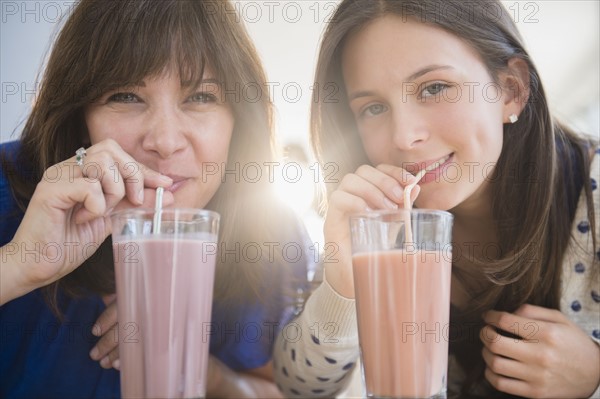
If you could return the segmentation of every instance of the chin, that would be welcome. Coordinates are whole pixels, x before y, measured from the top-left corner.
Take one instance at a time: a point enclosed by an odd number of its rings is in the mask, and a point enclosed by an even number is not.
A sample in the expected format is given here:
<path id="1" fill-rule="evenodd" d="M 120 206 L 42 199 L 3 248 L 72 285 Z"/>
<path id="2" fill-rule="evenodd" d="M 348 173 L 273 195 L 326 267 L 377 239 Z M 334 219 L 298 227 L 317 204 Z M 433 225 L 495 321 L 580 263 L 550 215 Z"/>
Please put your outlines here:
<path id="1" fill-rule="evenodd" d="M 437 198 L 420 198 L 421 196 L 420 194 L 414 204 L 416 208 L 424 209 L 428 209 L 448 211 L 454 208 L 460 204 L 460 201 L 454 198 L 448 198 L 448 196 L 443 195 L 436 195 L 434 192 L 433 196 Z"/>

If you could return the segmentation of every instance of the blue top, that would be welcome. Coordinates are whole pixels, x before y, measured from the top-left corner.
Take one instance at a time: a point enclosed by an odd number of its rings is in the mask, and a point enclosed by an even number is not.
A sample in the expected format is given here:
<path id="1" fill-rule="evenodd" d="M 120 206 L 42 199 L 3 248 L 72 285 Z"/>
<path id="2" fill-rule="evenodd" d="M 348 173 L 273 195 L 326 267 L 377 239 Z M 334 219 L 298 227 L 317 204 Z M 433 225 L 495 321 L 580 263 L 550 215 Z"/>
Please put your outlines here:
<path id="1" fill-rule="evenodd" d="M 119 372 L 113 369 L 106 370 L 89 357 L 89 352 L 99 339 L 91 334 L 92 326 L 106 307 L 99 295 L 94 295 L 73 299 L 59 292 L 59 300 L 64 316 L 62 321 L 56 318 L 45 302 L 38 290 L 13 300 L 0 307 L 0 398 L 120 398 Z M 210 352 L 233 370 L 245 370 L 262 366 L 270 360 L 276 332 L 293 316 L 293 302 L 282 290 L 307 289 L 306 275 L 308 268 L 313 267 L 307 249 L 307 235 L 293 215 L 288 213 L 289 223 L 278 223 L 287 230 L 281 232 L 280 241 L 301 243 L 304 256 L 297 262 L 291 264 L 295 280 L 283 275 L 284 281 L 268 281 L 265 285 L 266 298 L 264 304 L 236 304 L 235 308 L 217 303 L 213 303 L 212 326 L 210 333 Z M 23 215 L 16 205 L 4 172 L 0 168 L 0 247 L 12 239 Z M 0 145 L 0 154 L 4 151 L 15 161 L 19 147 L 18 141 Z"/>

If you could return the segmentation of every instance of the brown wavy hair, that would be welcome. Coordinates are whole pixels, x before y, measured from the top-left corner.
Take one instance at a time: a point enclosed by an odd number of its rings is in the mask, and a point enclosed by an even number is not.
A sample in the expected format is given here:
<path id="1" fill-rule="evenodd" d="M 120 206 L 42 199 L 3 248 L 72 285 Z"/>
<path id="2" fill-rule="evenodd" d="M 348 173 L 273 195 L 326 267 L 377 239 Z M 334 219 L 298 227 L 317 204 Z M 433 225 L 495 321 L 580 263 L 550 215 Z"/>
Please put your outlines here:
<path id="1" fill-rule="evenodd" d="M 36 100 L 22 132 L 20 152 L 18 158 L 19 172 L 9 170 L 7 175 L 20 208 L 25 210 L 38 182 L 47 168 L 72 156 L 77 148 L 89 145 L 88 131 L 84 119 L 84 108 L 110 90 L 137 83 L 147 77 L 157 75 L 174 63 L 178 68 L 182 86 L 193 87 L 201 82 L 205 65 L 210 64 L 222 86 L 226 102 L 231 105 L 235 120 L 226 170 L 235 171 L 250 163 L 261 165 L 274 160 L 276 148 L 272 129 L 272 103 L 265 89 L 250 99 L 245 99 L 246 88 L 266 89 L 266 78 L 257 53 L 245 29 L 228 1 L 144 0 L 82 0 L 74 9 L 59 33 L 51 51 Z M 277 206 L 271 202 L 267 178 L 253 181 L 229 174 L 207 207 L 221 213 L 220 242 L 229 248 L 243 248 L 247 242 L 277 242 Z M 59 287 L 74 295 L 90 291 L 101 294 L 113 293 L 115 289 L 110 236 L 83 265 L 56 283 L 44 288 L 52 307 L 57 310 L 56 297 Z M 259 298 L 266 265 L 238 258 L 219 256 L 214 295 L 218 298 Z M 261 259 L 273 259 L 266 254 Z M 275 262 L 281 258 L 275 254 Z"/>
<path id="2" fill-rule="evenodd" d="M 570 237 L 574 214 L 572 202 L 576 204 L 580 193 L 573 182 L 578 179 L 582 182 L 587 200 L 589 221 L 594 225 L 594 212 L 589 179 L 591 151 L 597 143 L 577 135 L 552 118 L 538 72 L 527 52 L 517 28 L 499 0 L 486 0 L 469 2 L 454 0 L 343 0 L 337 9 L 323 36 L 315 76 L 315 95 L 311 110 L 311 145 L 321 164 L 336 163 L 341 176 L 354 172 L 359 165 L 369 163 L 348 104 L 342 73 L 341 57 L 347 37 L 374 20 L 390 14 L 441 28 L 461 39 L 477 51 L 494 80 L 505 70 L 511 58 L 519 58 L 529 66 L 529 99 L 516 124 L 504 124 L 504 146 L 492 177 L 493 214 L 501 253 L 497 259 L 476 260 L 477 268 L 453 267 L 453 275 L 468 286 L 474 278 L 488 283 L 486 289 L 477 291 L 467 311 L 452 310 L 453 325 L 474 325 L 477 333 L 482 326 L 481 313 L 492 308 L 512 312 L 525 302 L 558 310 L 560 302 L 561 265 Z M 484 365 L 481 355 L 481 341 L 471 338 L 471 342 L 451 342 L 450 346 L 469 375 L 463 393 L 467 392 L 471 383 L 482 379 Z M 327 187 L 329 193 L 337 187 L 334 182 Z"/>

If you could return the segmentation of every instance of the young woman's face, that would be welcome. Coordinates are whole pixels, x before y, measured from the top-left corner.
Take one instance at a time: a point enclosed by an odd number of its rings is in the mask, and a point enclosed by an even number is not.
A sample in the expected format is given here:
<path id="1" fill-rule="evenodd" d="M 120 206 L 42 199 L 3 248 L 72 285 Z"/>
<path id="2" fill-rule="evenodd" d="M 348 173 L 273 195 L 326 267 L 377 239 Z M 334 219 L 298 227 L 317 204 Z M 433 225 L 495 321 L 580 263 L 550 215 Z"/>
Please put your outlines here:
<path id="1" fill-rule="evenodd" d="M 206 68 L 202 84 L 195 88 L 182 88 L 177 73 L 167 72 L 157 77 L 146 79 L 137 86 L 123 88 L 107 93 L 86 109 L 85 118 L 92 144 L 110 138 L 114 140 L 137 161 L 173 179 L 174 185 L 167 189 L 173 192 L 176 207 L 205 207 L 219 188 L 221 181 L 221 171 L 227 159 L 229 146 L 234 126 L 234 118 L 230 106 L 222 101 L 221 89 L 211 70 Z"/>
<path id="2" fill-rule="evenodd" d="M 487 183 L 501 152 L 503 141 L 503 123 L 506 118 L 504 94 L 494 82 L 478 55 L 467 44 L 451 34 L 437 28 L 411 21 L 404 22 L 400 16 L 386 16 L 371 23 L 350 37 L 343 51 L 343 74 L 349 101 L 366 153 L 373 165 L 388 164 L 402 167 L 413 174 L 440 159 L 446 162 L 421 180 L 421 192 L 416 202 L 417 207 L 449 210 L 468 201 L 476 201 L 485 190 Z"/>

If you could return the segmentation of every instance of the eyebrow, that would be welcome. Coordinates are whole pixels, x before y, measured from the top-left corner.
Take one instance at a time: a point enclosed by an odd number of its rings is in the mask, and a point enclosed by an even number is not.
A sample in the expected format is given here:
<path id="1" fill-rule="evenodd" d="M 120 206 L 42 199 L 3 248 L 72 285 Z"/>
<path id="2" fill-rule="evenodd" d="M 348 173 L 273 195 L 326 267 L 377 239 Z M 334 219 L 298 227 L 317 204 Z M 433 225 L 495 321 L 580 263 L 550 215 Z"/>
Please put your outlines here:
<path id="1" fill-rule="evenodd" d="M 215 78 L 209 78 L 207 79 L 203 79 L 201 82 L 201 84 L 206 84 L 210 83 L 211 84 L 215 84 L 219 86 L 220 87 L 222 83 L 222 82 Z"/>
<path id="2" fill-rule="evenodd" d="M 221 83 L 218 79 L 214 78 L 210 78 L 206 79 L 204 79 L 200 82 L 200 86 L 202 84 L 215 84 L 221 87 Z M 145 81 L 141 81 L 132 85 L 133 86 L 147 87 Z"/>
<path id="3" fill-rule="evenodd" d="M 208 78 L 206 79 L 202 79 L 197 85 L 191 84 L 195 82 L 184 82 L 182 86 L 184 88 L 194 90 L 198 89 L 200 86 L 205 85 L 215 85 L 219 91 L 220 90 L 222 89 L 222 82 L 215 78 Z"/>
<path id="4" fill-rule="evenodd" d="M 434 65 L 429 65 L 422 68 L 417 71 L 404 79 L 404 82 L 409 82 L 413 81 L 422 76 L 430 72 L 438 70 L 455 69 L 448 65 L 440 65 L 432 64 Z M 372 91 L 359 91 L 349 96 L 349 102 L 357 98 L 362 97 L 373 96 L 375 93 Z"/>

